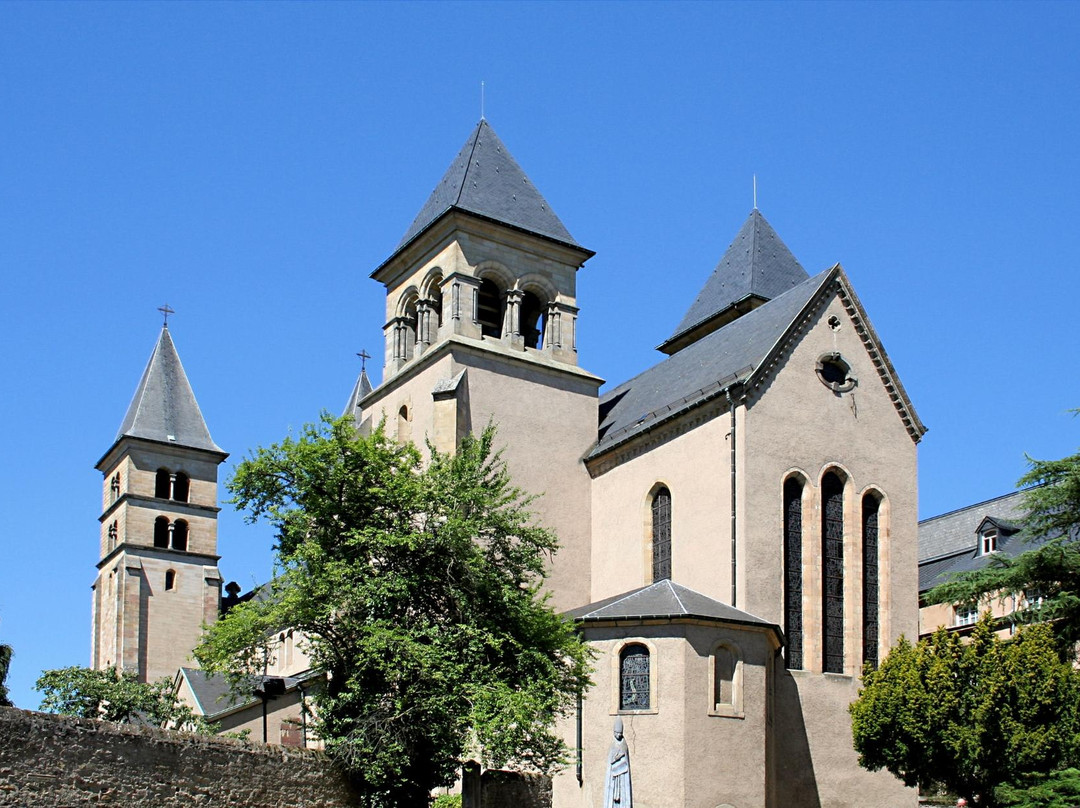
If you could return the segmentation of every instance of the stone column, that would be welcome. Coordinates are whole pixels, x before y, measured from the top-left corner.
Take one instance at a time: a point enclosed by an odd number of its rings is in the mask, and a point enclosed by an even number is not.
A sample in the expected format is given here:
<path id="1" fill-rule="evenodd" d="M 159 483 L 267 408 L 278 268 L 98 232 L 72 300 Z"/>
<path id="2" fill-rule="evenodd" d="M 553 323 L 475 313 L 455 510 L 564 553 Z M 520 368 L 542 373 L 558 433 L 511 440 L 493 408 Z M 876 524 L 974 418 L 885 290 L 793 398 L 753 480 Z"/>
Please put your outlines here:
<path id="1" fill-rule="evenodd" d="M 554 358 L 572 364 L 577 364 L 576 338 L 576 321 L 579 308 L 563 303 L 557 302 L 549 305 L 547 318 L 548 323 L 545 335 L 545 350 Z"/>
<path id="2" fill-rule="evenodd" d="M 431 322 L 433 311 L 428 301 L 418 301 L 416 308 L 417 312 L 416 339 L 416 354 L 420 355 L 432 344 L 431 326 Z"/>
<path id="3" fill-rule="evenodd" d="M 481 279 L 458 273 L 453 273 L 443 283 L 443 310 L 450 325 L 450 333 L 478 339 L 482 336 L 477 313 L 477 295 Z"/>
<path id="4" fill-rule="evenodd" d="M 521 290 L 509 290 L 506 294 L 506 301 L 503 330 L 503 340 L 513 347 L 524 350 L 524 339 L 521 333 L 520 320 L 521 304 L 524 294 Z"/>

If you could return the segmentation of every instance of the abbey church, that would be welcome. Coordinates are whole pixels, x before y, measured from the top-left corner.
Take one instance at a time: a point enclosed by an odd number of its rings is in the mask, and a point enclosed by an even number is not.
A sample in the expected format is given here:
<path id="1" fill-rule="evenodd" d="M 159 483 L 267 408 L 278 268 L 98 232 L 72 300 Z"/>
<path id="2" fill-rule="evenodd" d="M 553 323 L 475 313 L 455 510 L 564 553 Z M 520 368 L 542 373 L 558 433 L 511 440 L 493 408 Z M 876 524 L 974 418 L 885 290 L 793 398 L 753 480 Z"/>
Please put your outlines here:
<path id="1" fill-rule="evenodd" d="M 396 437 L 452 451 L 464 434 L 494 421 L 514 483 L 541 497 L 533 504 L 539 519 L 561 539 L 548 582 L 556 607 L 576 622 L 596 652 L 593 688 L 561 730 L 574 759 L 552 784 L 556 808 L 601 808 L 614 720 L 621 717 L 630 754 L 635 806 L 703 808 L 915 806 L 917 795 L 888 773 L 858 768 L 847 713 L 864 662 L 876 663 L 901 634 L 918 635 L 917 444 L 925 431 L 847 275 L 839 264 L 810 275 L 755 208 L 709 275 L 649 370 L 600 392 L 604 381 L 578 363 L 577 319 L 589 316 L 588 301 L 577 300 L 576 279 L 594 253 L 577 242 L 486 121 L 481 120 L 391 255 L 370 274 L 386 291 L 384 373 L 377 387 L 362 373 L 345 410 L 365 429 L 383 419 Z M 192 705 L 227 729 L 252 721 L 269 741 L 291 739 L 311 677 L 301 640 L 283 632 L 270 686 L 248 705 L 221 700 L 221 688 L 188 661 L 202 626 L 238 597 L 237 589 L 224 596 L 216 545 L 217 473 L 227 454 L 213 442 L 170 335 L 164 328 L 114 442 L 96 466 L 103 476 L 100 560 L 93 594 L 93 666 L 130 668 L 146 680 L 171 675 Z M 279 715 L 270 731 L 254 717 L 273 695 Z"/>

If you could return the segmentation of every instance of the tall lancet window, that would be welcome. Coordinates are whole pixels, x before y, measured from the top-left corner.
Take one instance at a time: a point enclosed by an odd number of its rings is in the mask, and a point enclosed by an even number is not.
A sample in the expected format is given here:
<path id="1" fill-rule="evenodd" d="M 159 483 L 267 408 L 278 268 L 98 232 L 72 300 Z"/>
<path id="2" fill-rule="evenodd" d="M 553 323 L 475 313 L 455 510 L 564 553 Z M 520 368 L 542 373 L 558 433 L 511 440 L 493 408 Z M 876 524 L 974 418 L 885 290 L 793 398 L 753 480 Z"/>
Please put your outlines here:
<path id="1" fill-rule="evenodd" d="M 843 546 L 844 542 L 843 483 L 835 473 L 829 472 L 822 478 L 823 604 L 822 610 L 823 648 L 823 668 L 825 672 L 842 673 L 844 669 L 844 569 Z"/>
<path id="2" fill-rule="evenodd" d="M 862 499 L 863 556 L 863 661 L 877 668 L 878 662 L 879 620 L 879 522 L 880 502 L 878 498 L 869 492 Z"/>
<path id="3" fill-rule="evenodd" d="M 652 512 L 652 577 L 654 582 L 671 578 L 672 572 L 671 525 L 671 495 L 669 489 L 661 486 L 654 495 L 651 508 Z"/>
<path id="4" fill-rule="evenodd" d="M 803 669 L 802 552 L 803 524 L 802 507 L 803 485 L 799 479 L 792 477 L 785 481 L 783 494 L 784 502 L 783 544 L 785 577 L 784 582 L 785 635 L 787 639 L 786 666 L 790 669 Z"/>

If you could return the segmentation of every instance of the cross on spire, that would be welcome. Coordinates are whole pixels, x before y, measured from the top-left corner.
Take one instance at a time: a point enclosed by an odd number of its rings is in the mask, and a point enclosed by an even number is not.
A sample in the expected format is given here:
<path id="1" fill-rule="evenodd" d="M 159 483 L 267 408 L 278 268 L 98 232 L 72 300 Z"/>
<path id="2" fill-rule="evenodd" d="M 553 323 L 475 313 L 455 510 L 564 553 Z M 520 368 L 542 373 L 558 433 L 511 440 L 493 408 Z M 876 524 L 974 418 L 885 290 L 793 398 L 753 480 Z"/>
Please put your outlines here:
<path id="1" fill-rule="evenodd" d="M 167 303 L 161 307 L 158 307 L 158 311 L 163 313 L 164 319 L 164 323 L 163 327 L 167 328 L 168 315 L 175 313 L 175 312 Z"/>
<path id="2" fill-rule="evenodd" d="M 366 360 L 371 358 L 371 355 L 366 352 L 363 348 L 360 353 L 355 354 L 361 359 L 362 365 L 362 373 L 366 371 Z"/>

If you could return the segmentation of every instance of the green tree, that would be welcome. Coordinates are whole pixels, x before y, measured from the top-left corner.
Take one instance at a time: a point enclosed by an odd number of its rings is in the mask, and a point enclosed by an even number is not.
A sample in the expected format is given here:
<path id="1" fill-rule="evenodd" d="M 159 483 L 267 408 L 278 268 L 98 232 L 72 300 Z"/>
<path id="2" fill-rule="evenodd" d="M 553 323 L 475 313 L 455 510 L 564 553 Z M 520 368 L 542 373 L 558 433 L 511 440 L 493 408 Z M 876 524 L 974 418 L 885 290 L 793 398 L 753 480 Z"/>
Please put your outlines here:
<path id="1" fill-rule="evenodd" d="M 9 707 L 14 706 L 9 697 L 9 692 L 6 685 L 6 681 L 10 667 L 10 663 L 13 655 L 13 651 L 10 645 L 0 644 L 0 707 Z"/>
<path id="2" fill-rule="evenodd" d="M 153 683 L 140 682 L 134 673 L 110 668 L 98 670 L 78 666 L 44 671 L 35 684 L 35 689 L 43 694 L 41 711 L 85 718 L 99 719 L 120 723 L 145 723 L 153 725 L 173 727 L 204 734 L 211 734 L 215 728 L 193 712 L 189 706 L 180 702 L 169 679 L 165 678 Z"/>
<path id="3" fill-rule="evenodd" d="M 851 706 L 854 742 L 861 766 L 871 770 L 887 769 L 910 786 L 918 785 L 927 792 L 942 788 L 971 799 L 979 795 L 981 806 L 999 805 L 996 789 L 1003 784 L 1022 782 L 1028 776 L 1076 764 L 1080 750 L 1080 679 L 1070 663 L 1061 657 L 1051 628 L 1044 624 L 1025 627 L 1009 642 L 995 637 L 993 620 L 985 614 L 967 641 L 943 629 L 913 645 L 901 638 L 877 670 L 866 670 L 858 699 Z"/>
<path id="4" fill-rule="evenodd" d="M 1080 641 L 1080 525 L 1080 453 L 1058 460 L 1044 461 L 1029 459 L 1029 471 L 1018 482 L 1019 487 L 1028 487 L 1024 501 L 1023 537 L 1032 548 L 1016 555 L 996 554 L 983 569 L 957 575 L 929 592 L 926 599 L 931 603 L 977 604 L 993 597 L 1016 597 L 1019 602 L 1030 604 L 1013 615 L 1013 619 L 1020 623 L 1051 622 L 1064 648 Z"/>
<path id="5" fill-rule="evenodd" d="M 571 625 L 554 612 L 540 591 L 548 559 L 557 546 L 553 533 L 535 524 L 523 494 L 511 484 L 505 465 L 493 450 L 494 429 L 464 440 L 452 456 L 430 449 L 428 463 L 414 446 L 391 441 L 380 426 L 369 437 L 359 435 L 351 421 L 324 416 L 319 424 L 306 426 L 300 436 L 258 451 L 240 464 L 228 486 L 237 504 L 249 511 L 249 520 L 266 519 L 275 527 L 278 571 L 271 597 L 238 605 L 211 628 L 195 654 L 205 670 L 225 673 L 234 683 L 259 670 L 267 652 L 266 639 L 287 625 L 303 631 L 314 666 L 327 675 L 327 685 L 315 695 L 314 723 L 328 750 L 348 767 L 370 806 L 426 805 L 431 789 L 452 783 L 465 756 L 479 756 L 495 767 L 510 763 L 547 772 L 564 761 L 565 748 L 551 726 L 573 707 L 577 694 L 588 684 L 588 650 Z"/>

